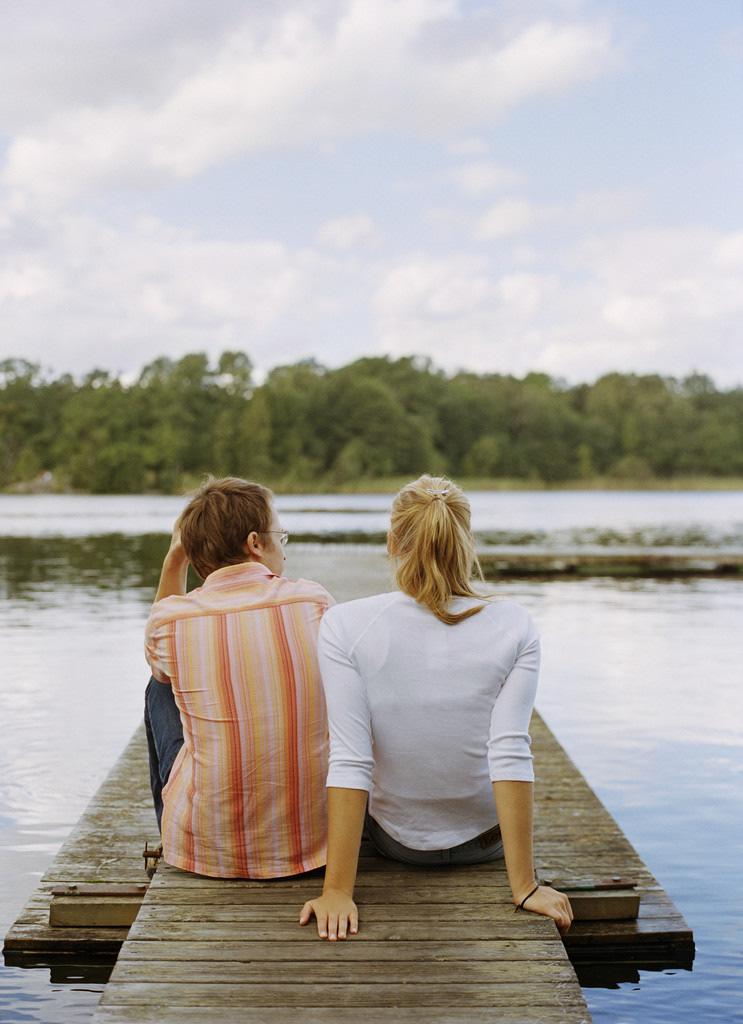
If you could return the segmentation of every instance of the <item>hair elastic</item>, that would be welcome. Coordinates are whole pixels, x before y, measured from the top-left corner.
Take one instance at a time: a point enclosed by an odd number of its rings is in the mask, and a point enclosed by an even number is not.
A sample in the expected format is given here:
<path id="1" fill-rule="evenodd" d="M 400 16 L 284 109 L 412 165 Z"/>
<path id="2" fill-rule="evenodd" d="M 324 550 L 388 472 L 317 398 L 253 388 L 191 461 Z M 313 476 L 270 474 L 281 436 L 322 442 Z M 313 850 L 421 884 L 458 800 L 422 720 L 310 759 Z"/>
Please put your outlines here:
<path id="1" fill-rule="evenodd" d="M 514 912 L 525 909 L 525 904 L 537 891 L 540 887 L 540 883 L 537 883 L 528 895 L 524 897 L 524 898 Z"/>

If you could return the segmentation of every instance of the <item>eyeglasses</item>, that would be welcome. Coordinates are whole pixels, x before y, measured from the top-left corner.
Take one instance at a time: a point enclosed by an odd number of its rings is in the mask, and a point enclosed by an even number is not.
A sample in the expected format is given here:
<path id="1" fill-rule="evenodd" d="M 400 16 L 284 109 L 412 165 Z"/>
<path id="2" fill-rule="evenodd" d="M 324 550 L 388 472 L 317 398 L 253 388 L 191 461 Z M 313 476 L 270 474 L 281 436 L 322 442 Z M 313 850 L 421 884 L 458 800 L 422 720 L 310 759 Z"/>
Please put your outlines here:
<path id="1" fill-rule="evenodd" d="M 282 547 L 284 547 L 288 544 L 289 538 L 289 534 L 287 530 L 274 531 L 268 530 L 270 531 L 261 531 L 262 533 L 267 534 L 275 534 L 279 535 L 279 542 Z"/>

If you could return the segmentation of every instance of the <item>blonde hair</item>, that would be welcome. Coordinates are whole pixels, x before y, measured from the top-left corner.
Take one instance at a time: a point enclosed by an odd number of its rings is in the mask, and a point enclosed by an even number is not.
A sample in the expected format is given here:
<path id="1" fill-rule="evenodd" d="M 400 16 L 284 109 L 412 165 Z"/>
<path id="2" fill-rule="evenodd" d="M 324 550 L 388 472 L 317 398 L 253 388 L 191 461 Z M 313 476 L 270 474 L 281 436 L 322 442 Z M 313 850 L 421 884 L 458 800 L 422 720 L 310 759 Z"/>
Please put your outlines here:
<path id="1" fill-rule="evenodd" d="M 463 492 L 447 478 L 424 475 L 401 489 L 393 501 L 389 538 L 390 553 L 395 560 L 395 577 L 398 588 L 426 607 L 441 621 L 447 624 L 455 624 L 481 611 L 484 604 L 455 614 L 448 611 L 448 603 L 455 596 L 482 597 L 472 587 L 473 569 L 482 580 L 482 572 L 476 555 L 474 538 L 470 528 L 470 505 Z"/>

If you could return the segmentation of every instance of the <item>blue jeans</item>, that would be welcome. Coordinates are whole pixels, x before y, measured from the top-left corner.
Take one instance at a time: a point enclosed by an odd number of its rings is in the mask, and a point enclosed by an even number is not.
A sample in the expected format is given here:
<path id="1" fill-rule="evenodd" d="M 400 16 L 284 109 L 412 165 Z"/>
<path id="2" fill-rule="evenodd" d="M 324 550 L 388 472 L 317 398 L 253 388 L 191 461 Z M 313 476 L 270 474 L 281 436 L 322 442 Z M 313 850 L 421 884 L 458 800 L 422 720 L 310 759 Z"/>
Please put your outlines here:
<path id="1" fill-rule="evenodd" d="M 160 829 L 163 810 L 162 791 L 168 780 L 175 758 L 184 742 L 181 718 L 172 693 L 172 687 L 161 683 L 151 677 L 145 692 L 144 720 L 148 746 L 150 778 L 150 782 L 158 825 Z"/>
<path id="2" fill-rule="evenodd" d="M 499 825 L 466 842 L 446 850 L 416 850 L 405 846 L 387 834 L 375 820 L 366 813 L 366 832 L 373 845 L 381 855 L 403 863 L 424 866 L 465 865 L 489 862 L 503 858 L 504 854 Z"/>

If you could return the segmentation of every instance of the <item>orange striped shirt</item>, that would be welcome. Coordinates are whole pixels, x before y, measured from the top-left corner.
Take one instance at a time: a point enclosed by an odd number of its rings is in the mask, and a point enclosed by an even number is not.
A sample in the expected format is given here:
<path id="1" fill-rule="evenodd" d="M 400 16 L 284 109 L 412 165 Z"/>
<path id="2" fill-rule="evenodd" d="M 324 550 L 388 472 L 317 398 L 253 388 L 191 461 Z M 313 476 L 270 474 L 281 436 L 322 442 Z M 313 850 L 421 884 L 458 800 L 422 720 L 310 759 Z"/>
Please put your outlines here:
<path id="1" fill-rule="evenodd" d="M 146 656 L 155 678 L 170 681 L 183 724 L 184 741 L 163 792 L 162 842 L 165 862 L 188 871 L 216 877 L 272 878 L 301 873 L 326 864 L 326 833 L 327 718 L 316 653 L 318 628 L 323 613 L 334 601 L 319 583 L 274 576 L 263 563 L 247 562 L 213 571 L 201 587 L 183 596 L 170 596 L 153 605 L 146 631 Z"/>

